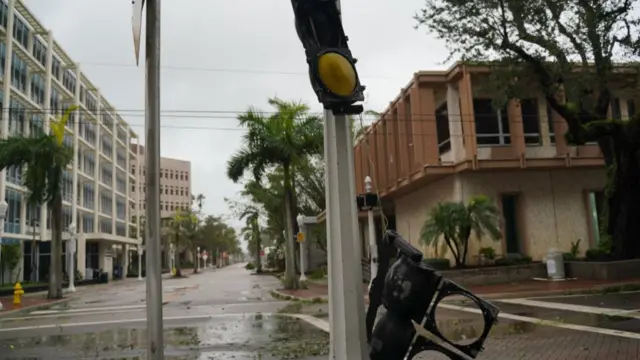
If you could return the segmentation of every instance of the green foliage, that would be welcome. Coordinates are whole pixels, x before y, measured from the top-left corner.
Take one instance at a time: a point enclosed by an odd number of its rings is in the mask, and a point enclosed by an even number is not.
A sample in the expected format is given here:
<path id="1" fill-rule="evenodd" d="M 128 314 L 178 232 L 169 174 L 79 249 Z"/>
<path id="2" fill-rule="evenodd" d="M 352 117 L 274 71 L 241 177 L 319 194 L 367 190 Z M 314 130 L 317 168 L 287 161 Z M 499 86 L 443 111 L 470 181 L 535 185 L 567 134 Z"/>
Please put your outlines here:
<path id="1" fill-rule="evenodd" d="M 314 280 L 318 280 L 323 279 L 327 276 L 328 272 L 326 266 L 322 266 L 313 270 L 313 271 L 308 274 L 308 278 Z"/>
<path id="2" fill-rule="evenodd" d="M 450 268 L 450 263 L 449 259 L 443 258 L 427 258 L 429 259 L 424 259 L 424 262 L 428 265 L 432 267 L 437 270 L 446 270 Z"/>
<path id="3" fill-rule="evenodd" d="M 488 260 L 495 260 L 496 256 L 496 252 L 494 248 L 492 247 L 483 247 L 479 249 L 479 254 L 483 256 Z"/>
<path id="4" fill-rule="evenodd" d="M 38 204 L 49 203 L 51 210 L 52 227 L 51 256 L 52 269 L 57 269 L 49 276 L 50 282 L 48 298 L 62 298 L 62 265 L 60 264 L 62 251 L 62 185 L 63 173 L 73 160 L 73 151 L 62 143 L 60 138 L 53 135 L 47 135 L 41 132 L 32 137 L 21 135 L 14 135 L 4 139 L 0 139 L 0 169 L 23 166 L 26 170 L 23 179 L 23 184 L 28 191 L 27 203 L 33 206 Z M 57 122 L 51 123 L 57 126 Z"/>
<path id="5" fill-rule="evenodd" d="M 571 245 L 570 252 L 574 258 L 578 256 L 579 254 L 579 248 L 581 241 L 581 239 L 579 239 L 575 242 L 572 242 Z"/>
<path id="6" fill-rule="evenodd" d="M 245 267 L 246 270 L 252 270 L 256 269 L 256 267 L 254 263 L 252 262 L 250 262 L 246 264 Z"/>
<path id="7" fill-rule="evenodd" d="M 0 267 L 7 270 L 12 271 L 17 267 L 20 262 L 22 255 L 21 248 L 19 244 L 10 244 L 6 245 L 2 245 L 2 251 L 0 255 Z"/>
<path id="8" fill-rule="evenodd" d="M 610 253 L 604 250 L 599 248 L 594 248 L 596 249 L 588 249 L 585 254 L 585 259 L 588 261 L 611 261 L 612 259 Z"/>
<path id="9" fill-rule="evenodd" d="M 505 266 L 522 265 L 532 263 L 532 259 L 530 256 L 526 256 L 519 254 L 507 254 L 509 255 L 496 259 L 495 265 L 501 266 Z"/>
<path id="10" fill-rule="evenodd" d="M 501 237 L 499 214 L 499 209 L 488 197 L 480 195 L 474 197 L 466 204 L 459 202 L 445 202 L 439 203 L 431 210 L 427 219 L 422 226 L 420 238 L 425 245 L 438 248 L 442 239 L 452 253 L 457 266 L 465 266 L 469 239 L 473 233 L 479 241 L 485 235 L 497 242 Z"/>
<path id="11" fill-rule="evenodd" d="M 239 182 L 247 171 L 253 175 L 253 180 L 245 183 L 245 193 L 264 201 L 253 202 L 263 206 L 272 219 L 267 219 L 267 226 L 272 233 L 284 243 L 286 250 L 286 289 L 297 288 L 297 278 L 294 267 L 295 249 L 291 243 L 294 231 L 295 218 L 297 214 L 295 182 L 297 166 L 306 162 L 308 157 L 321 155 L 323 146 L 323 127 L 320 117 L 308 115 L 308 106 L 301 103 L 284 101 L 277 98 L 271 98 L 268 103 L 277 109 L 271 116 L 267 116 L 256 109 L 252 108 L 238 117 L 241 126 L 247 130 L 244 136 L 244 145 L 228 160 L 227 175 L 232 181 Z M 267 173 L 268 187 L 262 186 L 262 180 Z M 243 213 L 247 204 L 243 204 L 238 212 Z M 283 230 L 288 236 L 279 235 Z"/>

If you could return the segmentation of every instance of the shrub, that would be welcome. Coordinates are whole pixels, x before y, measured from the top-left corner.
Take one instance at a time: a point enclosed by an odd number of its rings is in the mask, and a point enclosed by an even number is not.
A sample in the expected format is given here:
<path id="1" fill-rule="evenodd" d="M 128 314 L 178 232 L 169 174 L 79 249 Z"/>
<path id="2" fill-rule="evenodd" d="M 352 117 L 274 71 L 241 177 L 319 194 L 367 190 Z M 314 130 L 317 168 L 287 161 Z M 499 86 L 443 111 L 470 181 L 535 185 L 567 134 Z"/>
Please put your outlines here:
<path id="1" fill-rule="evenodd" d="M 248 270 L 254 270 L 256 267 L 254 263 L 252 262 L 250 262 L 246 264 L 245 269 Z"/>
<path id="2" fill-rule="evenodd" d="M 526 256 L 521 254 L 508 254 L 507 256 L 496 259 L 495 264 L 501 266 L 506 266 L 517 265 L 528 264 L 532 262 L 532 258 L 530 256 Z"/>
<path id="3" fill-rule="evenodd" d="M 495 260 L 496 256 L 496 253 L 494 248 L 492 247 L 483 247 L 479 250 L 479 254 L 484 256 L 487 260 Z"/>
<path id="4" fill-rule="evenodd" d="M 445 270 L 450 268 L 450 263 L 449 259 L 443 258 L 433 258 L 429 259 L 424 259 L 423 262 L 428 265 L 437 270 Z"/>
<path id="5" fill-rule="evenodd" d="M 586 260 L 591 261 L 607 261 L 611 260 L 611 258 L 610 254 L 607 250 L 599 248 L 595 248 L 597 249 L 591 249 L 587 250 L 585 254 Z"/>
<path id="6" fill-rule="evenodd" d="M 322 279 L 327 275 L 327 270 L 326 266 L 323 266 L 313 270 L 308 276 L 311 279 L 317 280 Z"/>

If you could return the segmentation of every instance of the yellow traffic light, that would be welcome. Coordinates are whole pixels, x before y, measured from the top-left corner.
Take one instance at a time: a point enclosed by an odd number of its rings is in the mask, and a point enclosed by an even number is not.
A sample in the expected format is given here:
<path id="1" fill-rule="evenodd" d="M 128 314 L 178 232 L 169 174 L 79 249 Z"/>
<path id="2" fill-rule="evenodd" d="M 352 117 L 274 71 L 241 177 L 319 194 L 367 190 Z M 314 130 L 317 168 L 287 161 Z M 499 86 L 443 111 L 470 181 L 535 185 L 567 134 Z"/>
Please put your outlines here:
<path id="1" fill-rule="evenodd" d="M 341 54 L 334 52 L 327 52 L 319 57 L 317 69 L 320 80 L 328 91 L 336 95 L 343 97 L 347 97 L 352 95 L 356 89 L 358 82 L 356 71 L 354 66 L 350 60 Z"/>

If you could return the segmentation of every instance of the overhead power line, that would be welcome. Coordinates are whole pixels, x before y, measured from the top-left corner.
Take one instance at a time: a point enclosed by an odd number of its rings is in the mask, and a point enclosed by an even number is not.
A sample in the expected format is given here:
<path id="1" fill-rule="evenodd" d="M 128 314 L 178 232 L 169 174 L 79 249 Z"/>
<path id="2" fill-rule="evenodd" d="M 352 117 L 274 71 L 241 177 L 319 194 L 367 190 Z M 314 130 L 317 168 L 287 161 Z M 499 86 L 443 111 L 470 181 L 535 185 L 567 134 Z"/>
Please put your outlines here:
<path id="1" fill-rule="evenodd" d="M 163 65 L 160 69 L 181 71 L 204 72 L 238 73 L 269 75 L 285 75 L 304 76 L 308 77 L 309 73 L 304 71 L 296 72 L 290 71 L 268 70 L 250 69 L 236 68 L 238 69 L 230 68 L 198 67 L 188 66 L 179 66 Z M 130 68 L 139 68 L 135 64 L 104 62 L 78 62 L 83 66 L 107 67 Z M 360 74 L 361 78 L 378 79 L 382 79 L 389 80 L 390 78 L 376 75 L 372 76 L 364 74 Z"/>

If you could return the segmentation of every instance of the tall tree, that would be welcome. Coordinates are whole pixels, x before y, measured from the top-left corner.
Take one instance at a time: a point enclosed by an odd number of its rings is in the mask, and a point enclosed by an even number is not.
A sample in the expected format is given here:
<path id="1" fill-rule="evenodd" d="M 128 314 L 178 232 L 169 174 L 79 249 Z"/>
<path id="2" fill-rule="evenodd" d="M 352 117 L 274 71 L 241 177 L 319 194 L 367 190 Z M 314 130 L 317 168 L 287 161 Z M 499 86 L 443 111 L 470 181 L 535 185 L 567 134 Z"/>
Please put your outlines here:
<path id="1" fill-rule="evenodd" d="M 640 257 L 640 242 L 636 239 L 640 231 L 640 223 L 636 218 L 640 211 L 640 117 L 636 115 L 628 121 L 608 118 L 608 111 L 612 100 L 614 87 L 623 89 L 637 100 L 640 86 L 638 67 L 632 64 L 615 64 L 627 61 L 637 62 L 640 55 L 640 19 L 635 11 L 639 0 L 536 0 L 532 1 L 498 0 L 466 1 L 454 0 L 428 0 L 416 17 L 417 21 L 447 43 L 451 57 L 459 56 L 466 61 L 481 61 L 492 67 L 494 81 L 502 96 L 517 98 L 526 87 L 529 92 L 534 84 L 542 94 L 551 108 L 565 120 L 568 126 L 567 139 L 574 145 L 596 140 L 601 150 L 608 168 L 607 202 L 604 227 L 611 240 L 613 257 L 620 259 Z"/>
<path id="2" fill-rule="evenodd" d="M 261 254 L 261 239 L 259 219 L 260 213 L 258 209 L 254 207 L 247 207 L 244 212 L 240 215 L 240 219 L 246 219 L 246 226 L 247 230 L 251 233 L 251 242 L 256 247 L 252 251 L 254 252 L 256 260 L 256 270 L 258 273 L 262 273 Z"/>
<path id="3" fill-rule="evenodd" d="M 286 267 L 284 285 L 286 289 L 295 289 L 299 287 L 298 280 L 295 271 L 295 257 L 294 227 L 295 219 L 293 191 L 292 166 L 300 157 L 319 154 L 322 150 L 323 142 L 323 134 L 321 118 L 308 115 L 308 106 L 300 103 L 284 101 L 273 97 L 268 103 L 276 108 L 276 112 L 270 116 L 265 116 L 257 110 L 252 108 L 246 113 L 238 117 L 241 126 L 246 128 L 248 132 L 244 135 L 245 145 L 228 161 L 227 176 L 235 182 L 239 182 L 245 172 L 251 171 L 256 179 L 261 179 L 267 169 L 274 166 L 281 166 L 283 171 L 284 201 L 284 207 L 286 227 L 286 239 L 285 243 Z"/>
<path id="4" fill-rule="evenodd" d="M 51 122 L 51 134 L 46 134 L 42 131 L 31 136 L 16 135 L 0 140 L 0 169 L 11 167 L 26 167 L 24 181 L 24 185 L 30 192 L 29 203 L 46 203 L 50 209 L 52 233 L 48 299 L 62 299 L 62 230 L 63 224 L 62 213 L 63 209 L 62 198 L 62 187 L 63 173 L 73 160 L 73 151 L 64 144 L 65 128 L 71 113 L 78 108 L 74 106 L 68 108 L 59 120 Z"/>
<path id="5" fill-rule="evenodd" d="M 168 226 L 169 229 L 171 242 L 174 246 L 174 258 L 176 271 L 175 276 L 179 277 L 182 276 L 180 258 L 180 254 L 184 251 L 189 249 L 197 233 L 198 220 L 195 214 L 189 210 L 184 210 L 175 213 Z"/>

